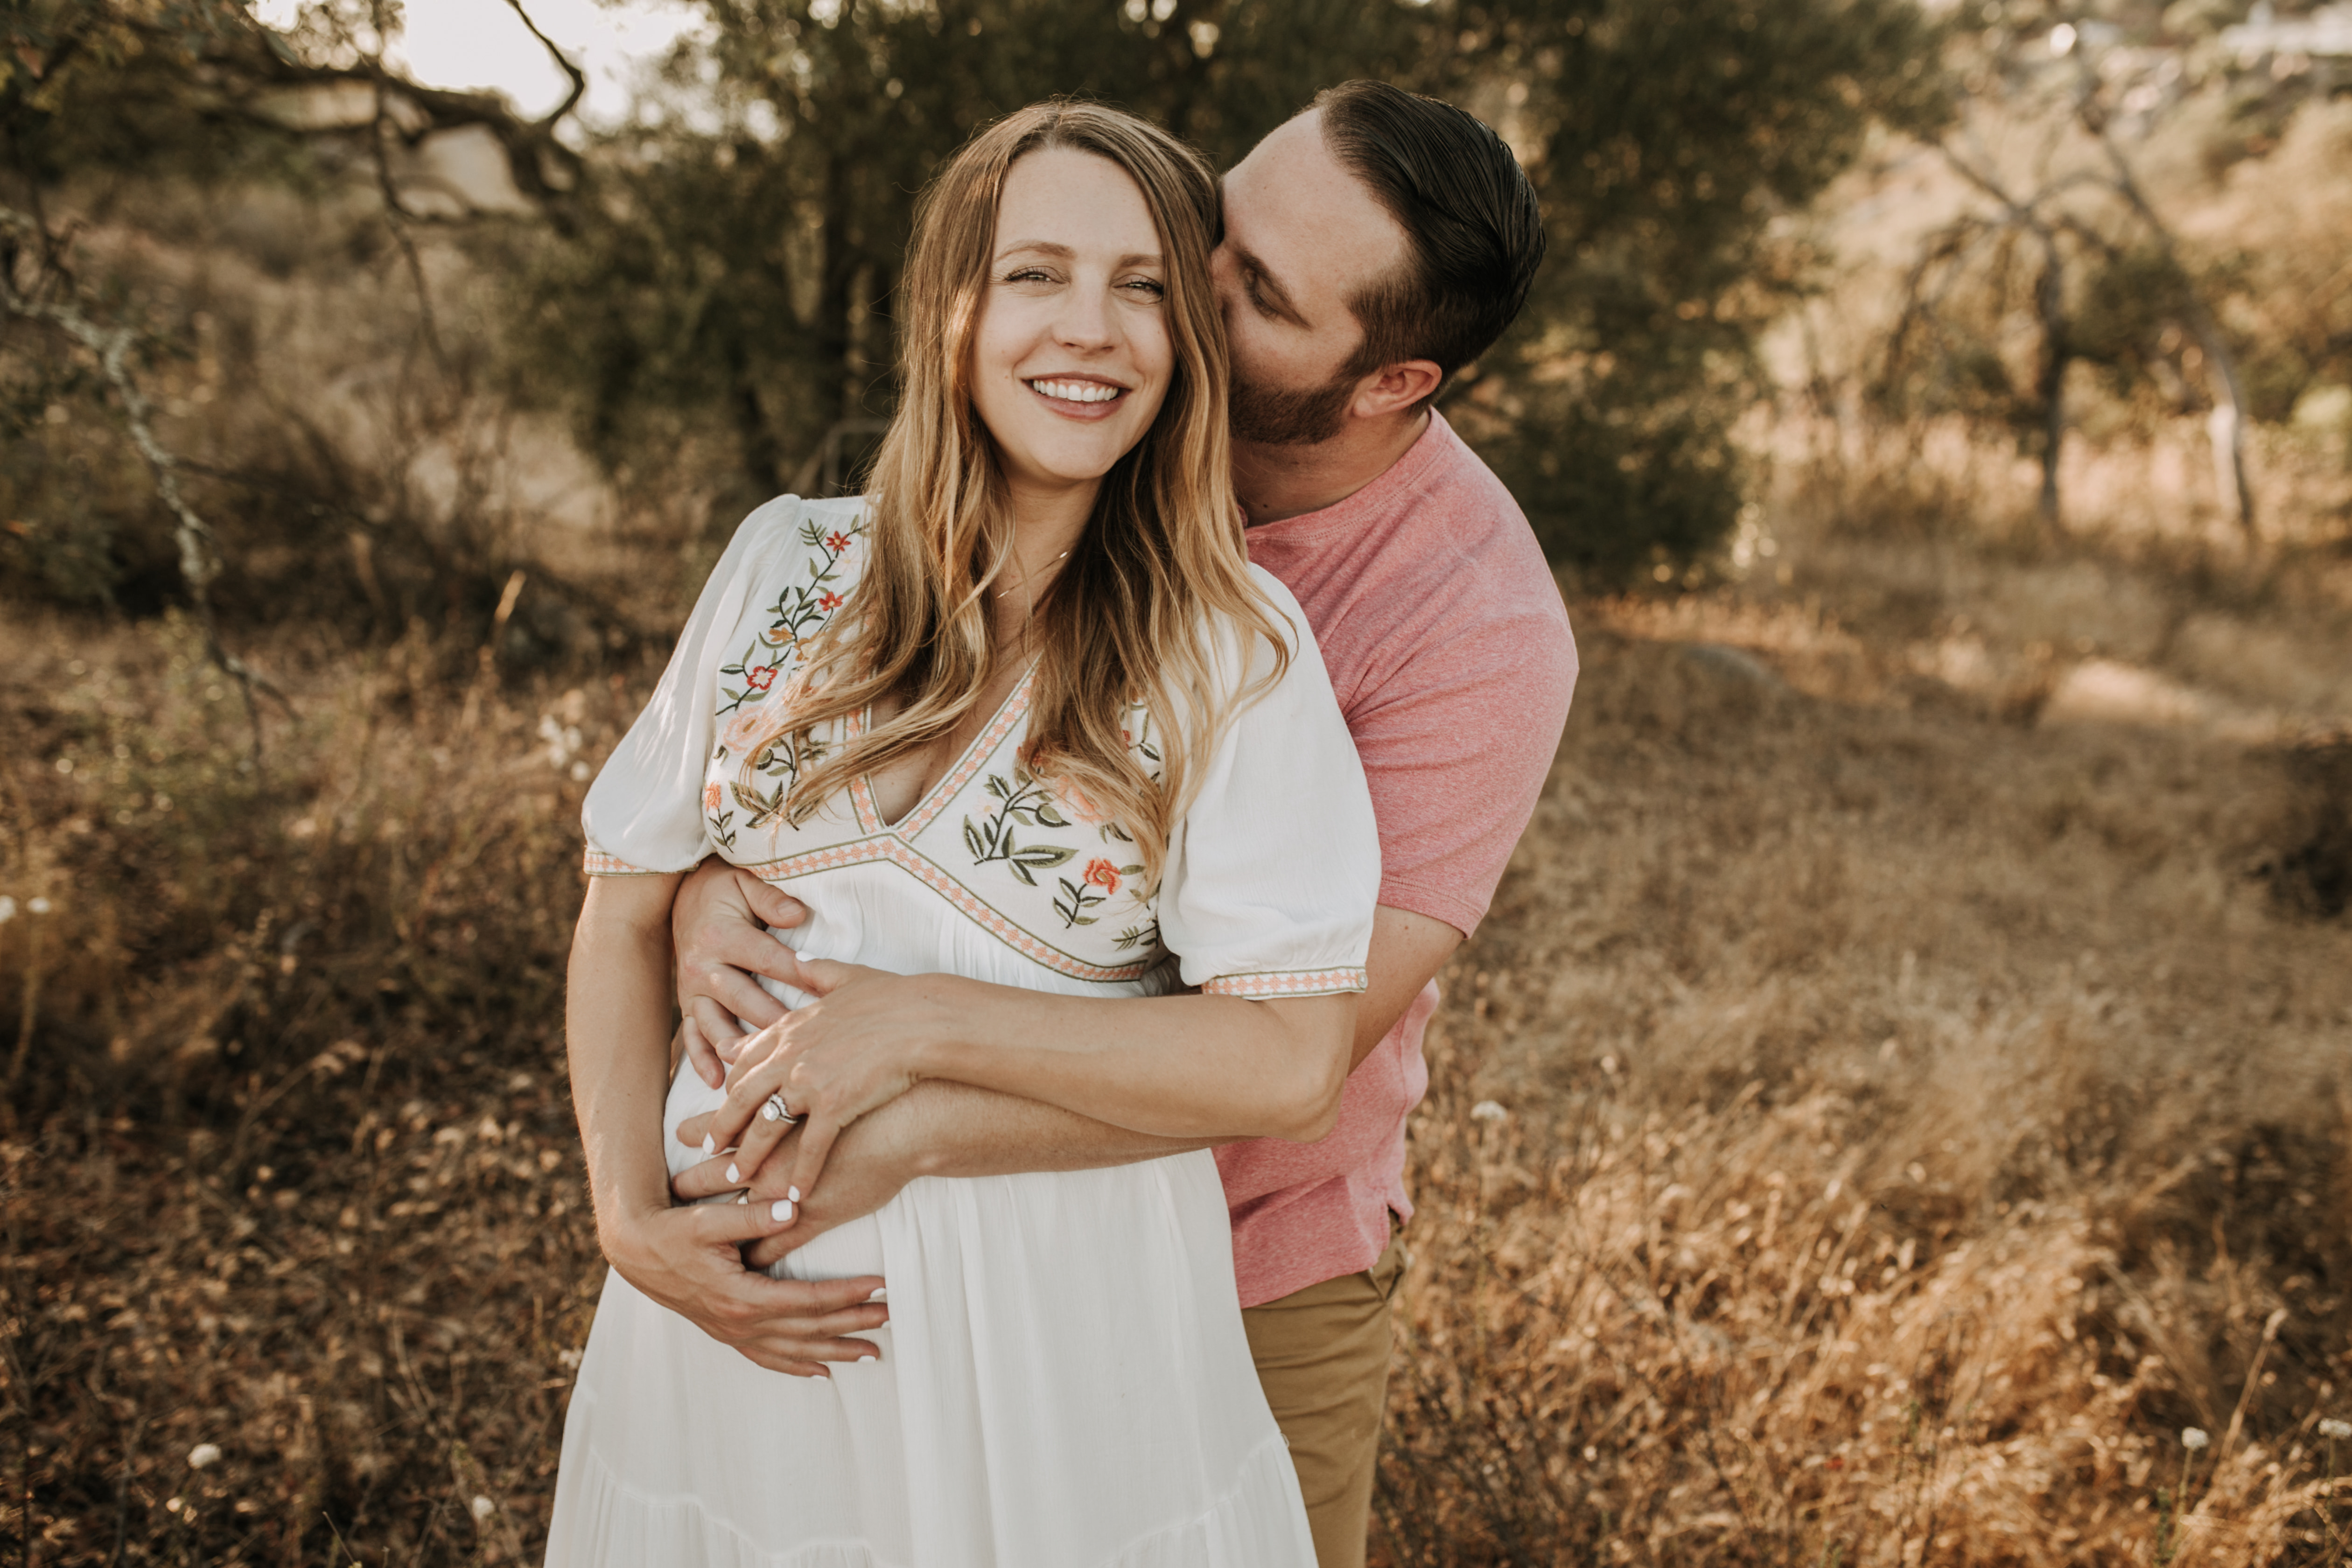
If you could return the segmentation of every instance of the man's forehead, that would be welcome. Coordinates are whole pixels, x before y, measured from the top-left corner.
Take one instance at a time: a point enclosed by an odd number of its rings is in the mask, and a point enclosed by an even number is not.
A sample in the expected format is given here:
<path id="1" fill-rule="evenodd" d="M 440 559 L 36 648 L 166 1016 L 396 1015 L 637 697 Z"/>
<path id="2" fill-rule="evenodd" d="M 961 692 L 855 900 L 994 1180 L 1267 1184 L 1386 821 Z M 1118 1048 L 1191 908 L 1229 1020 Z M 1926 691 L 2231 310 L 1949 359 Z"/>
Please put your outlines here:
<path id="1" fill-rule="evenodd" d="M 1331 153 L 1322 133 L 1319 112 L 1311 110 L 1276 128 L 1225 175 L 1222 186 L 1227 237 L 1276 274 L 1294 296 L 1334 289 L 1345 296 L 1402 259 L 1407 246 L 1403 230 L 1367 184 Z"/>

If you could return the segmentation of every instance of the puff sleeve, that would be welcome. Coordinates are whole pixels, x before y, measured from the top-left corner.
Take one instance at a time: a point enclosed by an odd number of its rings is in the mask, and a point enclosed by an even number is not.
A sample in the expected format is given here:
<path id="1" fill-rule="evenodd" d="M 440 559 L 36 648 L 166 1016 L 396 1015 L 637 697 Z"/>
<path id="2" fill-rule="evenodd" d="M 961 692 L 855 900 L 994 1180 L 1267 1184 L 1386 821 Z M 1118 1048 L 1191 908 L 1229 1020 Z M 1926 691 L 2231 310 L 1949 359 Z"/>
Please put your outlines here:
<path id="1" fill-rule="evenodd" d="M 1255 565 L 1252 575 L 1288 628 L 1291 660 L 1281 680 L 1237 715 L 1209 761 L 1194 798 L 1172 837 L 1159 906 L 1162 942 L 1178 957 L 1182 981 L 1207 993 L 1257 997 L 1319 995 L 1361 991 L 1381 877 L 1380 841 L 1362 770 L 1305 615 L 1286 587 Z M 1253 675 L 1271 667 L 1272 653 L 1260 639 L 1255 646 Z"/>
<path id="2" fill-rule="evenodd" d="M 716 740 L 719 676 L 770 563 L 790 543 L 801 510 L 798 499 L 787 496 L 765 504 L 745 519 L 707 582 L 652 698 L 599 772 L 583 805 L 588 875 L 668 874 L 690 869 L 710 852 L 703 799 L 704 781 Z"/>

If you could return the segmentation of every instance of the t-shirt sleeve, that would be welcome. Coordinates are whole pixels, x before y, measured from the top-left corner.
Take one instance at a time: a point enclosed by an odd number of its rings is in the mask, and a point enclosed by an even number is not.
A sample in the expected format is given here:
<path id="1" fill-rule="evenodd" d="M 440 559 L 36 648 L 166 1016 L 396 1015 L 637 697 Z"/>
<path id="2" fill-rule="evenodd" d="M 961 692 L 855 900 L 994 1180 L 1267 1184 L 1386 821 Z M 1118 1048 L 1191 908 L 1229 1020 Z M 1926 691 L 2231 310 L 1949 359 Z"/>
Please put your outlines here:
<path id="1" fill-rule="evenodd" d="M 689 870 L 710 851 L 703 795 L 705 777 L 716 739 L 719 679 L 763 573 L 763 566 L 790 539 L 800 510 L 797 499 L 786 496 L 759 508 L 740 525 L 699 595 L 656 689 L 593 783 L 582 809 L 589 876 L 665 874 Z"/>
<path id="2" fill-rule="evenodd" d="M 1290 629 L 1291 660 L 1280 681 L 1240 712 L 1208 763 L 1200 787 L 1171 840 L 1159 907 L 1162 941 L 1179 957 L 1181 980 L 1208 993 L 1265 998 L 1342 994 L 1361 990 L 1380 879 L 1381 846 L 1360 765 L 1303 611 L 1275 578 L 1253 567 L 1254 575 Z M 1273 650 L 1256 639 L 1254 673 L 1271 668 Z"/>
<path id="3" fill-rule="evenodd" d="M 1482 920 L 1546 782 L 1563 731 L 1578 672 L 1577 653 L 1563 606 L 1533 595 L 1513 611 L 1481 619 L 1443 642 L 1415 649 L 1380 691 L 1356 705 L 1351 726 L 1381 828 L 1383 866 L 1379 903 L 1438 919 L 1468 936 Z"/>

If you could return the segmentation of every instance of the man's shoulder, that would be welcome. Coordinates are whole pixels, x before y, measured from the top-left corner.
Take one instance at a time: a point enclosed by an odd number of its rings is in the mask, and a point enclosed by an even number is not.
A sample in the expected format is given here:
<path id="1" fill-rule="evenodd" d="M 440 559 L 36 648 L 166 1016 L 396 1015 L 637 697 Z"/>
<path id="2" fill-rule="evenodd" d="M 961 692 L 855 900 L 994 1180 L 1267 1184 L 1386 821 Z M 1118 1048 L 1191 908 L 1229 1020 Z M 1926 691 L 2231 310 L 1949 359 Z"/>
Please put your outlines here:
<path id="1" fill-rule="evenodd" d="M 1446 584 L 1448 600 L 1464 620 L 1515 616 L 1532 608 L 1564 616 L 1555 577 L 1523 510 L 1498 475 L 1434 412 L 1430 431 L 1412 455 L 1424 458 L 1395 497 L 1395 514 L 1374 548 L 1431 585 Z M 1475 585 L 1467 602 L 1453 590 Z"/>

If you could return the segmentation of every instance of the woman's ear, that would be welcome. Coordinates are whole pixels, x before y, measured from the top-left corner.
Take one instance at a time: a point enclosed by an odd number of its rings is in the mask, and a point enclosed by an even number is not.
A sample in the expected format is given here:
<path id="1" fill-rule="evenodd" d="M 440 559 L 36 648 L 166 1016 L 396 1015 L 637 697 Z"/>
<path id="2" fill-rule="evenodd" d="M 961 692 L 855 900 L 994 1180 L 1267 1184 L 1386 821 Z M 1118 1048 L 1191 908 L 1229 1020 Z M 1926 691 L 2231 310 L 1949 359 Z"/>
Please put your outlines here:
<path id="1" fill-rule="evenodd" d="M 1444 373 L 1433 361 L 1418 360 L 1392 363 L 1367 375 L 1359 384 L 1349 410 L 1358 418 L 1375 419 L 1404 411 L 1433 395 L 1444 381 Z"/>

